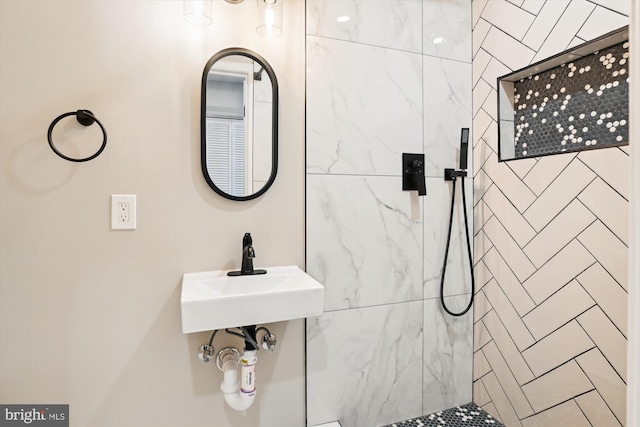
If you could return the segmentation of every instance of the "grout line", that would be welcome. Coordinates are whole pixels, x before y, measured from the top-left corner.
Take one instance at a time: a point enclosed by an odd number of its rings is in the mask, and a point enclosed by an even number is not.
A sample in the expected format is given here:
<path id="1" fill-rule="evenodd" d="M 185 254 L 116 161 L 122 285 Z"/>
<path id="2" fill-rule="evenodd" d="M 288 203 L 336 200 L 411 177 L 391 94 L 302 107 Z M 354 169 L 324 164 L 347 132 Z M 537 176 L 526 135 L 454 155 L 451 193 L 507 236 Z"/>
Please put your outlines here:
<path id="1" fill-rule="evenodd" d="M 520 384 L 520 381 L 516 377 L 510 364 L 505 356 L 501 350 L 500 346 L 496 342 L 496 348 L 498 352 L 505 362 L 514 380 L 521 389 L 524 384 L 533 381 L 538 378 L 534 373 L 529 364 L 524 357 L 518 347 L 510 336 L 509 337 L 512 342 L 520 357 L 529 370 L 531 374 L 534 378 L 530 381 Z M 509 335 L 509 332 L 502 321 L 496 310 L 494 309 L 496 316 Z M 486 327 L 485 323 L 485 328 L 495 343 L 495 338 L 491 334 L 490 330 Z M 531 404 L 525 394 L 525 398 L 531 407 Z"/>
<path id="2" fill-rule="evenodd" d="M 581 204 L 592 214 L 593 214 L 596 219 L 600 221 L 607 230 L 614 236 L 628 249 L 630 247 L 614 232 L 603 220 L 603 219 L 594 212 L 579 199 L 579 196 L 594 182 L 599 178 L 604 182 L 599 176 L 596 176 L 576 197 Z"/>
<path id="3" fill-rule="evenodd" d="M 551 35 L 558 25 L 560 21 L 567 11 L 572 2 L 571 0 L 570 3 L 569 1 L 560 15 L 557 19 L 554 25 L 549 31 L 545 38 L 538 48 L 538 49 L 534 50 L 535 54 L 530 63 L 529 64 L 535 60 L 539 52 L 545 45 Z M 551 4 L 549 3 L 545 3 L 545 7 L 547 4 Z M 542 8 L 541 11 L 542 13 Z"/>
<path id="4" fill-rule="evenodd" d="M 577 155 L 563 167 L 549 183 L 545 188 L 541 190 L 540 194 L 538 195 L 531 189 L 532 193 L 536 195 L 536 199 L 523 211 L 520 213 L 524 216 L 527 212 L 549 188 L 554 182 L 558 181 L 560 177 L 575 160 L 577 157 Z M 526 185 L 524 181 L 520 180 Z M 592 182 L 590 181 L 587 186 Z"/>
<path id="5" fill-rule="evenodd" d="M 596 222 L 599 218 L 594 214 L 594 220 L 588 224 L 573 237 L 568 241 L 556 252 L 551 255 L 549 259 L 542 264 L 539 268 L 536 268 L 536 272 L 543 267 L 554 258 L 573 241 L 578 239 L 578 236 L 588 229 L 592 224 Z M 537 232 L 535 237 L 530 240 L 523 248 L 523 251 L 531 243 L 548 227 L 559 217 L 561 213 L 565 211 L 571 203 L 575 201 L 583 206 L 590 211 L 577 197 L 573 199 L 550 221 L 538 232 Z M 595 256 L 594 259 L 598 259 Z"/>
<path id="6" fill-rule="evenodd" d="M 625 335 L 602 307 L 601 307 L 596 299 L 593 295 L 589 293 L 589 292 L 584 286 L 581 282 L 577 276 L 576 279 L 575 279 L 589 296 L 596 302 L 596 306 L 599 307 L 604 314 L 612 324 L 621 334 L 628 341 L 626 334 Z M 600 265 L 599 263 L 596 264 Z"/>
<path id="7" fill-rule="evenodd" d="M 604 354 L 600 348 L 596 343 L 596 342 L 588 332 L 583 326 L 577 318 L 576 319 L 578 323 L 586 333 L 590 340 L 596 344 L 596 347 L 600 352 L 604 358 L 609 364 L 610 366 L 626 386 L 626 381 L 625 379 L 618 370 L 613 365 L 609 359 Z M 596 307 L 600 308 L 597 304 L 591 308 Z M 600 310 L 604 313 L 604 312 L 601 308 Z"/>
<path id="8" fill-rule="evenodd" d="M 540 338 L 536 340 L 536 344 L 556 332 L 563 327 L 572 321 L 577 319 L 580 316 L 590 310 L 597 305 L 594 300 L 594 305 L 591 305 L 581 312 L 577 314 L 572 318 L 564 322 L 556 328 L 551 331 Z M 523 350 L 524 351 L 531 348 L 534 344 Z M 568 285 L 568 283 L 559 289 L 556 293 L 561 289 Z M 527 315 L 533 311 L 532 309 Z M 523 319 L 524 322 L 524 316 Z"/>
<path id="9" fill-rule="evenodd" d="M 582 160 L 579 156 L 580 152 L 576 155 L 575 159 L 576 158 L 585 166 L 593 172 L 596 176 L 600 178 L 610 187 L 624 199 L 629 203 L 629 199 L 623 195 L 605 179 L 592 168 Z M 610 148 L 618 148 L 616 147 L 607 147 Z M 591 151 L 589 150 L 583 150 L 586 151 Z"/>
<path id="10" fill-rule="evenodd" d="M 623 17 L 629 18 L 629 16 L 624 14 L 620 12 L 610 8 L 604 5 L 597 3 L 595 3 L 591 0 L 585 0 L 588 2 L 596 5 L 596 9 L 598 7 L 608 10 L 617 14 Z"/>
<path id="11" fill-rule="evenodd" d="M 515 409 L 509 397 L 509 395 L 505 390 L 502 383 L 498 378 L 498 377 L 495 372 L 495 370 L 489 361 L 486 357 L 486 356 L 483 351 L 483 355 L 487 361 L 487 362 L 492 369 L 491 371 L 486 374 L 487 375 L 491 373 L 493 373 L 494 376 L 499 386 L 506 397 L 506 400 L 515 415 L 519 420 L 521 418 Z M 511 371 L 511 368 L 502 354 L 498 346 L 495 342 L 495 341 L 492 336 L 492 339 L 498 350 L 500 357 L 502 357 L 509 370 Z M 528 400 L 526 396 L 523 391 L 524 398 L 527 399 L 527 403 L 529 401 Z M 519 385 L 519 382 L 514 378 L 515 382 Z M 496 406 L 496 410 L 500 415 L 500 412 Z M 489 335 L 491 335 L 489 331 L 488 330 Z M 488 390 L 487 393 L 489 393 Z M 493 401 L 493 396 L 492 399 Z"/>
<path id="12" fill-rule="evenodd" d="M 609 275 L 613 280 L 621 286 L 624 291 L 628 293 L 628 292 L 622 285 L 613 275 L 598 259 L 585 245 L 582 241 L 581 242 L 578 235 L 575 240 L 577 240 L 584 248 L 596 261 Z M 599 219 L 595 220 L 602 223 L 603 222 Z"/>
<path id="13" fill-rule="evenodd" d="M 420 52 L 417 52 L 409 50 L 396 48 L 392 47 L 379 45 L 357 41 L 350 40 L 346 40 L 333 37 L 314 34 L 307 34 L 306 37 L 313 37 L 321 39 L 339 41 L 337 42 L 349 43 L 355 45 L 359 45 L 372 47 L 376 48 L 389 50 L 417 55 L 424 55 Z M 463 60 L 458 62 L 464 62 Z"/>
<path id="14" fill-rule="evenodd" d="M 594 391 L 596 391 L 599 395 L 602 400 L 613 415 L 616 420 L 622 425 L 624 425 L 624 423 L 620 421 L 615 413 L 600 393 L 600 392 L 594 384 Z M 576 362 L 579 367 L 585 375 L 589 381 L 593 384 L 590 377 L 589 376 L 579 362 L 576 359 Z M 600 352 L 600 353 L 604 359 L 608 362 L 608 360 L 600 350 L 598 346 L 593 350 Z M 582 393 L 585 394 L 587 393 Z"/>
<path id="15" fill-rule="evenodd" d="M 598 8 L 598 5 L 594 5 L 594 7 L 587 17 L 585 19 L 577 30 L 574 35 L 574 38 L 579 38 L 582 40 L 578 35 L 585 25 L 589 20 L 594 13 Z M 573 42 L 573 38 L 565 48 L 565 52 L 567 50 L 569 45 Z"/>

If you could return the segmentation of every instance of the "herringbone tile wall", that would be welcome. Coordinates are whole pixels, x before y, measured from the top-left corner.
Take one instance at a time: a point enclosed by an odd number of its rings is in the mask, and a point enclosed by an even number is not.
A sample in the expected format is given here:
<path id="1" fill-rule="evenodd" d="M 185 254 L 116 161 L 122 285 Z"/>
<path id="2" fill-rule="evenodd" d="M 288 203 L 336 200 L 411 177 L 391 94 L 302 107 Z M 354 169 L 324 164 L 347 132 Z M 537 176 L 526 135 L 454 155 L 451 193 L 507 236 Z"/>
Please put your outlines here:
<path id="1" fill-rule="evenodd" d="M 625 424 L 626 368 L 629 165 L 628 146 L 497 163 L 496 78 L 628 23 L 630 0 L 473 0 L 473 106 L 475 222 L 475 268 L 478 286 L 474 314 L 474 401 L 508 426 L 620 426 Z"/>

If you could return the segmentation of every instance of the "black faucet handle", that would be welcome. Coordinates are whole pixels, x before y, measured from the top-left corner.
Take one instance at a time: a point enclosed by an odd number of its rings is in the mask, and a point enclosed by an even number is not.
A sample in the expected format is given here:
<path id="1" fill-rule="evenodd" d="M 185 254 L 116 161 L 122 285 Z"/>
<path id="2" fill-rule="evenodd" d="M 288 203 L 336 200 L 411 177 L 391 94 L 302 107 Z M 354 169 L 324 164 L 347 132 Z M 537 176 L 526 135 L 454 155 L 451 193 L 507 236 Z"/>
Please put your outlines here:
<path id="1" fill-rule="evenodd" d="M 252 245 L 249 245 L 245 248 L 247 249 L 247 253 L 246 254 L 247 258 L 255 258 L 255 250 Z"/>

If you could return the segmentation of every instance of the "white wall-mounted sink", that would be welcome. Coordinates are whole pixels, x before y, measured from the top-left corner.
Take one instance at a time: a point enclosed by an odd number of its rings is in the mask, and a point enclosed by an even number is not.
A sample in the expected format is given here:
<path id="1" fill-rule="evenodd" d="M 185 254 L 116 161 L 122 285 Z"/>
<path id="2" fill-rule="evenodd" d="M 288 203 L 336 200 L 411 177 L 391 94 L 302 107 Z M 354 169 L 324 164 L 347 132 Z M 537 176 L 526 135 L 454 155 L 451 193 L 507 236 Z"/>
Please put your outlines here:
<path id="1" fill-rule="evenodd" d="M 317 316 L 323 313 L 324 289 L 322 285 L 296 266 L 266 267 L 267 274 L 261 275 L 229 277 L 226 271 L 214 271 L 183 274 L 181 305 L 182 327 L 183 333 L 188 333 L 270 323 L 308 317 Z"/>

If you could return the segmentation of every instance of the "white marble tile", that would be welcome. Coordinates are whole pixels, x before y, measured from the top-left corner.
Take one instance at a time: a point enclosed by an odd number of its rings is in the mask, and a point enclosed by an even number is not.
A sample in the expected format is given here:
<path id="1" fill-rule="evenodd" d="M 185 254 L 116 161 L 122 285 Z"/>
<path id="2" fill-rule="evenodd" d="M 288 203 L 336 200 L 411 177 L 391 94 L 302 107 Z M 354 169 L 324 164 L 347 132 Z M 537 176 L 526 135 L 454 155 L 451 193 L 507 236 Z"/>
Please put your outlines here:
<path id="1" fill-rule="evenodd" d="M 440 304 L 439 299 L 424 300 L 424 344 L 423 367 L 423 412 L 427 414 L 456 406 L 472 400 L 472 360 L 473 318 L 472 311 L 462 317 L 454 317 L 445 313 Z M 469 295 L 462 295 L 454 297 L 445 298 L 448 307 L 459 312 L 468 303 Z"/>
<path id="2" fill-rule="evenodd" d="M 421 55 L 364 45 L 308 36 L 307 41 L 307 172 L 314 173 L 401 175 L 401 152 L 422 153 L 422 62 Z"/>
<path id="3" fill-rule="evenodd" d="M 422 301 L 331 312 L 325 312 L 323 316 L 307 319 L 307 417 L 310 425 L 339 420 L 343 427 L 355 427 L 381 425 L 422 415 L 422 385 L 421 370 L 423 310 Z M 465 355 L 467 361 L 471 364 L 471 355 Z M 468 378 L 469 388 L 472 381 Z"/>
<path id="4" fill-rule="evenodd" d="M 521 40 L 534 20 L 535 16 L 511 3 L 504 0 L 490 0 L 482 13 L 482 18 L 488 21 L 516 39 Z"/>
<path id="5" fill-rule="evenodd" d="M 427 195 L 424 199 L 424 285 L 423 298 L 437 298 L 440 294 L 440 286 L 450 214 L 452 183 L 445 181 L 441 178 L 427 178 Z M 464 230 L 464 217 L 462 207 L 462 193 L 460 179 L 456 184 L 456 201 L 454 207 L 454 218 L 445 276 L 445 295 L 456 295 L 470 292 L 471 287 L 470 276 L 470 270 Z M 471 179 L 465 179 L 465 187 L 470 238 L 473 239 L 473 211 L 472 199 L 473 183 Z"/>
<path id="6" fill-rule="evenodd" d="M 471 65 L 456 61 L 423 56 L 424 80 L 424 135 L 425 175 L 444 177 L 444 168 L 457 168 L 459 161 L 459 156 L 461 128 L 472 128 Z M 469 151 L 469 159 L 472 151 Z"/>
<path id="7" fill-rule="evenodd" d="M 467 62 L 471 63 L 471 3 L 467 0 L 431 0 L 422 2 L 423 10 L 423 54 Z"/>
<path id="8" fill-rule="evenodd" d="M 600 6 L 598 6 L 591 14 L 578 33 L 577 36 L 584 40 L 590 40 L 629 24 L 629 17 Z"/>
<path id="9" fill-rule="evenodd" d="M 308 35 L 314 35 L 347 41 L 367 44 L 420 53 L 422 45 L 422 5 L 420 1 L 410 0 L 306 0 L 307 17 L 306 26 Z"/>
<path id="10" fill-rule="evenodd" d="M 402 192 L 401 177 L 379 177 L 307 175 L 307 272 L 325 285 L 325 311 L 420 299 L 422 295 L 421 283 L 422 271 L 422 198 L 415 197 L 415 192 Z"/>

